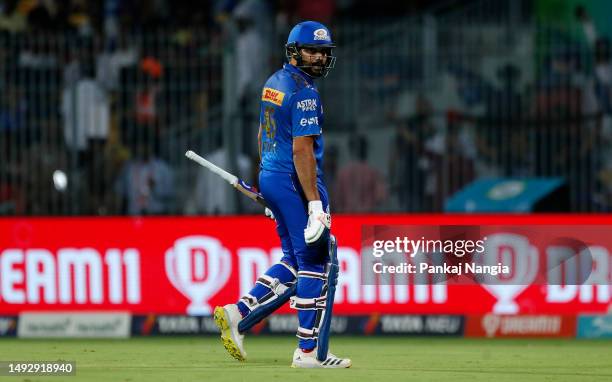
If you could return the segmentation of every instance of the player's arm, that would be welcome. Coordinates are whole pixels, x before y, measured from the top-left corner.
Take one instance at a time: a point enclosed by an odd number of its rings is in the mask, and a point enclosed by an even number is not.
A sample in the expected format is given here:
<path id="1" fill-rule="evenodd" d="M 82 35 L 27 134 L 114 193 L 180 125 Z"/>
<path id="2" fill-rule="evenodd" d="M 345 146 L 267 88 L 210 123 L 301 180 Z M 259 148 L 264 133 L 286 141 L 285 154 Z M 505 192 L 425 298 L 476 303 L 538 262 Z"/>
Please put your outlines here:
<path id="1" fill-rule="evenodd" d="M 299 181 L 308 202 L 321 200 L 317 188 L 317 165 L 314 150 L 315 140 L 321 133 L 321 128 L 318 118 L 321 106 L 318 92 L 314 89 L 310 88 L 304 88 L 294 95 L 290 104 L 291 109 L 292 135 L 293 141 L 292 146 L 294 166 L 298 176 Z"/>
<path id="2" fill-rule="evenodd" d="M 317 136 L 321 134 L 321 128 L 318 117 L 321 105 L 318 93 L 313 88 L 306 88 L 296 94 L 291 104 L 292 132 L 293 141 L 292 145 L 294 166 L 301 186 L 308 203 L 308 221 L 304 233 L 305 243 L 310 246 L 317 242 L 331 226 L 331 216 L 324 211 L 317 186 L 317 165 L 314 150 L 315 140 Z"/>
<path id="3" fill-rule="evenodd" d="M 318 242 L 325 232 L 331 228 L 331 218 L 329 214 L 323 211 L 323 207 L 317 187 L 317 167 L 314 152 L 314 142 L 315 136 L 299 136 L 293 138 L 293 158 L 295 167 L 301 187 L 308 202 L 308 220 L 307 225 L 304 231 L 304 237 L 307 245 L 312 245 Z"/>
<path id="4" fill-rule="evenodd" d="M 308 201 L 318 201 L 320 198 L 317 187 L 317 171 L 316 160 L 314 154 L 314 136 L 298 136 L 293 139 L 293 159 L 300 184 Z"/>

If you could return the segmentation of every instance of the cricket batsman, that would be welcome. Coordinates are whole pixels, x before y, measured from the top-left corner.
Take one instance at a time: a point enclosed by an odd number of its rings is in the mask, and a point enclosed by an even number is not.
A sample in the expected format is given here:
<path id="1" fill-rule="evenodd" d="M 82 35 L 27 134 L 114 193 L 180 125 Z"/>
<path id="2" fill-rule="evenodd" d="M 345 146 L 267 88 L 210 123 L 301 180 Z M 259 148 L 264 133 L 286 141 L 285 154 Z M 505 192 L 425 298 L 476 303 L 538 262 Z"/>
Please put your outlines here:
<path id="1" fill-rule="evenodd" d="M 323 109 L 314 80 L 326 76 L 336 62 L 331 50 L 335 47 L 328 28 L 318 22 L 306 21 L 298 24 L 291 30 L 285 48 L 288 62 L 268 79 L 262 91 L 258 140 L 261 163 L 259 178 L 260 190 L 270 210 L 265 212 L 275 218 L 284 256 L 279 263 L 273 265 L 259 278 L 251 291 L 240 298 L 237 303 L 215 308 L 214 318 L 221 331 L 221 337 L 225 348 L 236 359 L 244 361 L 247 355 L 243 343 L 245 332 L 290 300 L 290 306 L 298 312 L 299 326 L 297 330 L 298 346 L 293 355 L 292 368 L 349 368 L 352 360 L 337 357 L 328 351 L 328 347 L 334 295 L 339 271 L 336 253 L 337 244 L 334 236 L 330 234 L 331 222 L 328 193 L 322 177 L 323 159 Z"/>

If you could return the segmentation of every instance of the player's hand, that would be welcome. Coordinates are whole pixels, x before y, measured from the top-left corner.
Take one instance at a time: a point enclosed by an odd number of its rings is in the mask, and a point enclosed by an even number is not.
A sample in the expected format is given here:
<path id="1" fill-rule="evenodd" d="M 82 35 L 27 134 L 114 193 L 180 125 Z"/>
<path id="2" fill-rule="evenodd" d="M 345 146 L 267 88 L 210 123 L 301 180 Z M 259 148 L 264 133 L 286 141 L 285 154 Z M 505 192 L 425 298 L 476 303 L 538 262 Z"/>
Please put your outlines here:
<path id="1" fill-rule="evenodd" d="M 307 226 L 304 232 L 305 241 L 307 245 L 315 244 L 325 232 L 331 228 L 331 218 L 330 214 L 324 212 L 322 208 L 322 202 L 318 200 L 316 201 L 310 201 L 308 205 L 308 212 L 309 214 Z"/>
<path id="2" fill-rule="evenodd" d="M 272 211 L 267 207 L 266 207 L 264 211 L 265 215 L 269 218 L 273 220 L 275 220 L 275 217 Z"/>

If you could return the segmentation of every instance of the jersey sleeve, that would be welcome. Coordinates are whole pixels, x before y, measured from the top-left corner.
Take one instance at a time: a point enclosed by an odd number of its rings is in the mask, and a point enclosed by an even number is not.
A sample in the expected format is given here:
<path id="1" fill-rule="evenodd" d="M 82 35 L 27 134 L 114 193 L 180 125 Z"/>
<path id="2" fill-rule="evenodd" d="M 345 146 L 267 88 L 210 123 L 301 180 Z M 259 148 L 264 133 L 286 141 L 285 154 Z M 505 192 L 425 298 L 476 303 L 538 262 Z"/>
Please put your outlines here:
<path id="1" fill-rule="evenodd" d="M 297 93 L 292 97 L 291 108 L 292 137 L 317 135 L 321 134 L 322 130 L 319 119 L 321 114 L 321 105 L 318 91 L 311 88 L 304 88 Z"/>

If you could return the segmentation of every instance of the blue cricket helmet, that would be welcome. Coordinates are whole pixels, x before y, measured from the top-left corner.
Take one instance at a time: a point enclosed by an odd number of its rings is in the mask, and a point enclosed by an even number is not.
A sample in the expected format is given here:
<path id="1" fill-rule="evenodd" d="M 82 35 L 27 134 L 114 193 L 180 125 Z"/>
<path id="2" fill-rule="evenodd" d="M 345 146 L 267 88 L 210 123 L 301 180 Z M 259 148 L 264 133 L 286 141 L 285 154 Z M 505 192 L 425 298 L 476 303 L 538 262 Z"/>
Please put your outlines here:
<path id="1" fill-rule="evenodd" d="M 287 41 L 287 45 L 294 43 L 300 46 L 313 46 L 329 47 L 333 48 L 334 46 L 329 29 L 322 24 L 314 21 L 305 21 L 294 26 L 290 33 Z"/>
<path id="2" fill-rule="evenodd" d="M 295 25 L 289 34 L 286 46 L 286 56 L 288 60 L 295 58 L 297 62 L 297 67 L 301 69 L 310 68 L 310 65 L 304 65 L 299 50 L 303 48 L 325 49 L 328 59 L 321 73 L 316 75 L 313 73 L 306 73 L 312 76 L 320 76 L 325 77 L 328 73 L 335 65 L 336 57 L 332 55 L 332 49 L 335 48 L 329 29 L 324 25 L 318 22 L 312 21 L 304 21 Z"/>

